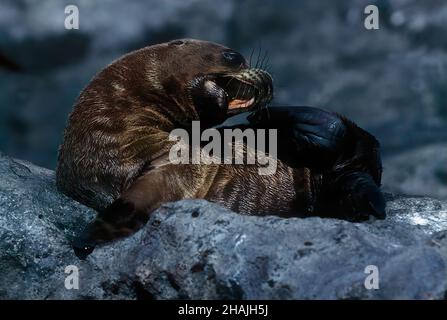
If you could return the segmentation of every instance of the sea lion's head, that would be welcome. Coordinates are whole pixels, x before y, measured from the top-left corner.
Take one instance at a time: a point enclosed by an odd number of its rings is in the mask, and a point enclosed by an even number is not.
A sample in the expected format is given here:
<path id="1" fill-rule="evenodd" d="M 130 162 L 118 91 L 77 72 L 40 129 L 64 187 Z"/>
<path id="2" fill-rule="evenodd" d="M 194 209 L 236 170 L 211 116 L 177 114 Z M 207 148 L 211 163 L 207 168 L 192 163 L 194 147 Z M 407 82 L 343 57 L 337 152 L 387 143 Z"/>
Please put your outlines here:
<path id="1" fill-rule="evenodd" d="M 182 102 L 187 104 L 197 112 L 201 121 L 211 125 L 219 123 L 228 117 L 238 113 L 264 107 L 273 97 L 272 77 L 264 70 L 257 68 L 250 68 L 245 58 L 239 53 L 227 47 L 211 42 L 189 39 L 173 40 L 173 41 L 160 45 L 157 56 L 159 64 L 163 66 L 157 73 L 158 82 L 165 94 L 183 98 Z"/>

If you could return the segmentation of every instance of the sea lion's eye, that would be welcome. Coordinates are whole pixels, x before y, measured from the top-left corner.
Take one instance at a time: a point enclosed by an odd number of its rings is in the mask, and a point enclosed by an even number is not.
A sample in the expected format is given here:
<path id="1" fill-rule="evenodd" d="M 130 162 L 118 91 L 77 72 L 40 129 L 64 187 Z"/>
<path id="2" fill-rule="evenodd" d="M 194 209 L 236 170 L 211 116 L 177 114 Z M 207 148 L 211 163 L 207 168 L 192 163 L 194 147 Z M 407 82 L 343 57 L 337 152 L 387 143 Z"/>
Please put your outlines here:
<path id="1" fill-rule="evenodd" d="M 226 62 L 228 62 L 235 65 L 240 65 L 245 63 L 245 59 L 244 58 L 240 53 L 232 51 L 224 51 L 222 54 L 222 55 Z"/>

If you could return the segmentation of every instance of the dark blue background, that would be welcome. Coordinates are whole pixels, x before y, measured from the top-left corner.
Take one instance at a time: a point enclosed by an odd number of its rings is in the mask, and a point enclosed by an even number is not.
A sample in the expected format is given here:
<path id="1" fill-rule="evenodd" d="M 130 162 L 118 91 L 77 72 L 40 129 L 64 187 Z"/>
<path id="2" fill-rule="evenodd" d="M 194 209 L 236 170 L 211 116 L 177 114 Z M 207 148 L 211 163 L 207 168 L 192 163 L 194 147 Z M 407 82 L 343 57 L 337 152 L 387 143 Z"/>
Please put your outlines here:
<path id="1" fill-rule="evenodd" d="M 442 0 L 368 0 L 347 1 L 241 0 L 209 1 L 184 0 L 154 1 L 118 1 L 44 0 L 36 1 L 0 0 L 0 53 L 16 62 L 23 71 L 14 73 L 0 67 L 0 150 L 15 157 L 28 160 L 51 169 L 55 168 L 58 147 L 68 115 L 78 94 L 96 72 L 124 53 L 151 44 L 184 37 L 200 38 L 225 44 L 248 56 L 253 49 L 268 51 L 270 70 L 274 77 L 276 96 L 274 104 L 319 106 L 344 114 L 377 136 L 382 143 L 385 167 L 384 188 L 391 191 L 447 197 L 447 2 Z M 366 30 L 363 25 L 364 9 L 367 4 L 376 4 L 380 10 L 380 30 Z M 80 11 L 80 30 L 64 29 L 64 9 L 67 4 L 77 4 Z"/>

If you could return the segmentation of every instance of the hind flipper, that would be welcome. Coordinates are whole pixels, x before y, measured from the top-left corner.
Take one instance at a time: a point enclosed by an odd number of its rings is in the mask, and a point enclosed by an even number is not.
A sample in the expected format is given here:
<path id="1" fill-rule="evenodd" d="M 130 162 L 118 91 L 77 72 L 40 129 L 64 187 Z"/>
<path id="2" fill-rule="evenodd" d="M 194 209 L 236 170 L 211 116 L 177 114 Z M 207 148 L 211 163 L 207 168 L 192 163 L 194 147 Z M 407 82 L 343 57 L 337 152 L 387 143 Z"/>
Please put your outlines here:
<path id="1" fill-rule="evenodd" d="M 184 195 L 175 178 L 175 170 L 170 166 L 167 166 L 151 170 L 138 178 L 123 194 L 104 210 L 100 212 L 95 219 L 84 230 L 80 236 L 73 241 L 72 245 L 75 252 L 80 259 L 85 259 L 94 249 L 98 245 L 110 241 L 128 236 L 134 233 L 144 226 L 153 211 L 157 209 L 164 202 L 174 201 L 182 199 Z"/>
<path id="2" fill-rule="evenodd" d="M 383 219 L 387 216 L 385 211 L 386 203 L 380 187 L 368 173 L 364 172 L 351 172 L 340 177 L 334 182 L 326 192 L 325 197 L 321 200 L 326 203 L 325 211 L 334 216 L 339 218 L 343 218 L 350 221 L 361 221 L 368 220 L 371 215 L 379 219 Z"/>

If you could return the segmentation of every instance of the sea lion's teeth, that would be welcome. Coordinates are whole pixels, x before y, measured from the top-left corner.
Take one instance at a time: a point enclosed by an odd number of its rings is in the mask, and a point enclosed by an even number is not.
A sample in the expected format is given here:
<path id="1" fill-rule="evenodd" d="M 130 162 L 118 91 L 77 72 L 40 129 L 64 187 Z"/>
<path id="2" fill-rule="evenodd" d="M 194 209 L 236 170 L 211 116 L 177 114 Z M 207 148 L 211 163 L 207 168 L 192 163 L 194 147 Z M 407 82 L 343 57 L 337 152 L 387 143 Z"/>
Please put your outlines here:
<path id="1" fill-rule="evenodd" d="M 247 107 L 251 106 L 255 101 L 255 98 L 253 97 L 246 103 L 246 107 Z"/>

